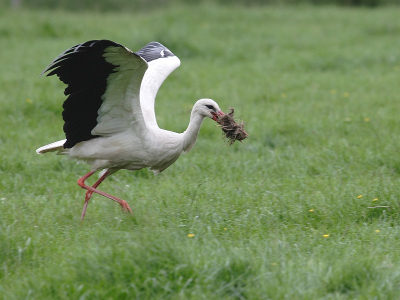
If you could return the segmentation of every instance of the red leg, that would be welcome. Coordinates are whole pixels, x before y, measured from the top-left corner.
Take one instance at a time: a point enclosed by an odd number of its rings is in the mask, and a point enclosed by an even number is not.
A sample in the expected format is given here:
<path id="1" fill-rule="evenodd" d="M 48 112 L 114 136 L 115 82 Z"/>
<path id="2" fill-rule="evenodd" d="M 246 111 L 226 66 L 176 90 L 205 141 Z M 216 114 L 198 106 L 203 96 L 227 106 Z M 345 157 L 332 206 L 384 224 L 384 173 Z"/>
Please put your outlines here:
<path id="1" fill-rule="evenodd" d="M 85 216 L 88 204 L 90 199 L 91 199 L 93 192 L 88 190 L 87 190 L 85 198 L 85 201 L 81 216 L 81 220 L 83 220 Z M 102 180 L 103 181 L 107 178 L 110 173 L 108 170 L 95 182 L 95 184 L 91 187 L 96 188 L 101 184 Z"/>
<path id="2" fill-rule="evenodd" d="M 95 188 L 97 188 L 102 182 L 103 181 L 110 175 L 110 171 L 107 170 L 95 183 L 92 187 Z M 86 198 L 88 202 L 92 196 L 93 192 L 88 190 L 86 193 Z"/>
<path id="3" fill-rule="evenodd" d="M 85 184 L 85 180 L 95 173 L 95 172 L 91 171 L 79 179 L 77 183 L 82 188 L 87 190 L 84 207 L 82 213 L 81 217 L 82 221 L 85 215 L 88 203 L 91 197 L 93 192 L 108 198 L 119 203 L 121 206 L 123 211 L 130 212 L 132 215 L 132 211 L 129 206 L 127 202 L 121 199 L 96 189 L 96 188 L 109 174 L 108 170 L 105 174 L 99 178 L 99 179 L 92 187 Z"/>

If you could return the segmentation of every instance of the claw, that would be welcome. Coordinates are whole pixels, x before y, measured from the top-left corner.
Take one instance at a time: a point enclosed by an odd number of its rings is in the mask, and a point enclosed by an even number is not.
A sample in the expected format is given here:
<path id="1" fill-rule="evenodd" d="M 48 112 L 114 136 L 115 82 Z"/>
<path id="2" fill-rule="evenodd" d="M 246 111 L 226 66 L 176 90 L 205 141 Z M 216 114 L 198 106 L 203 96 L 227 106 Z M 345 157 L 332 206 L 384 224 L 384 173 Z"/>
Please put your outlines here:
<path id="1" fill-rule="evenodd" d="M 126 201 L 122 200 L 120 203 L 121 207 L 123 212 L 130 213 L 133 217 L 133 213 L 131 209 Z"/>

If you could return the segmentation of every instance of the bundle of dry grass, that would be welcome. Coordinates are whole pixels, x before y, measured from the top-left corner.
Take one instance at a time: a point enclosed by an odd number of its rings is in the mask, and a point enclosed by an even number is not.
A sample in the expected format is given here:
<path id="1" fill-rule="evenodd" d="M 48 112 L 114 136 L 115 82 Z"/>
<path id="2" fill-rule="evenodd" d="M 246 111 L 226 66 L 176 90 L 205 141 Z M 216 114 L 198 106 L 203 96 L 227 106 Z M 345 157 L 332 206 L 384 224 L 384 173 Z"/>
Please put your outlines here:
<path id="1" fill-rule="evenodd" d="M 217 122 L 225 134 L 225 136 L 228 140 L 228 142 L 231 146 L 236 140 L 241 141 L 247 138 L 248 134 L 244 130 L 244 123 L 235 121 L 234 116 L 234 108 L 230 108 L 228 113 L 218 119 Z"/>

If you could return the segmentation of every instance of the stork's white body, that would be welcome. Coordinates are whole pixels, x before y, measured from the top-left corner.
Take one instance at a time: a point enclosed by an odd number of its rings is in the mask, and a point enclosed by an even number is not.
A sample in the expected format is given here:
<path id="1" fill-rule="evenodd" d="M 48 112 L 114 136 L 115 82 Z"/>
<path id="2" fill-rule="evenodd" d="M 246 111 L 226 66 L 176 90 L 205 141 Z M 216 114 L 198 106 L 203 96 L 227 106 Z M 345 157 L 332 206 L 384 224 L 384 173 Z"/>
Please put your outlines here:
<path id="1" fill-rule="evenodd" d="M 130 128 L 125 131 L 108 137 L 102 137 L 91 140 L 78 143 L 72 148 L 61 153 L 67 154 L 72 158 L 82 161 L 92 166 L 92 171 L 97 171 L 103 169 L 125 169 L 134 171 L 144 168 L 149 168 L 156 173 L 161 172 L 177 160 L 180 155 L 184 152 L 184 134 L 180 134 L 160 129 L 147 130 L 145 135 L 139 134 Z"/>
<path id="2" fill-rule="evenodd" d="M 194 146 L 203 120 L 206 116 L 216 120 L 222 113 L 217 103 L 210 99 L 200 99 L 194 105 L 187 130 L 182 133 L 171 132 L 158 127 L 154 108 L 157 91 L 169 74 L 180 65 L 180 60 L 161 44 L 154 42 L 150 43 L 136 53 L 116 43 L 104 40 L 100 41 L 92 41 L 72 47 L 55 59 L 45 71 L 53 70 L 49 75 L 58 75 L 68 86 L 64 93 L 70 97 L 65 101 L 63 115 L 65 122 L 64 129 L 67 139 L 52 143 L 36 150 L 40 154 L 54 151 L 91 165 L 91 171 L 78 181 L 79 186 L 88 190 L 82 215 L 83 220 L 90 197 L 94 191 L 120 203 L 125 210 L 131 211 L 126 202 L 96 189 L 103 180 L 120 169 L 135 170 L 148 168 L 156 174 L 163 171 L 177 160 L 181 154 L 187 152 Z M 104 170 L 99 180 L 91 188 L 83 183 L 86 179 L 99 170 Z M 101 84 L 105 85 L 103 94 L 98 94 Z M 83 110 L 87 110 L 90 117 L 86 118 Z M 81 70 L 84 74 L 80 75 Z"/>

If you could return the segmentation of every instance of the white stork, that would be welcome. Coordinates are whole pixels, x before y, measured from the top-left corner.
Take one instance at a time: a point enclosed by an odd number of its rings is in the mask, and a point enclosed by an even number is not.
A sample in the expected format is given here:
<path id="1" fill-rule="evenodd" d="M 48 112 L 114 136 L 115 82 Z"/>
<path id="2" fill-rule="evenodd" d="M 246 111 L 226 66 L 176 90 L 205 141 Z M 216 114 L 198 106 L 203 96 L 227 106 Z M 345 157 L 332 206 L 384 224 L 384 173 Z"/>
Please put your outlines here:
<path id="1" fill-rule="evenodd" d="M 181 154 L 189 151 L 195 144 L 203 120 L 206 116 L 216 121 L 224 115 L 216 102 L 210 99 L 201 99 L 196 102 L 192 110 L 188 127 L 183 133 L 177 133 L 159 128 L 156 121 L 154 106 L 157 91 L 169 74 L 180 65 L 180 60 L 169 49 L 157 42 L 151 42 L 136 53 L 117 43 L 107 40 L 93 40 L 71 47 L 56 58 L 41 74 L 50 71 L 47 76 L 57 75 L 67 86 L 64 93 L 68 97 L 63 104 L 63 114 L 65 139 L 41 147 L 35 151 L 40 154 L 54 151 L 90 165 L 92 170 L 78 180 L 78 185 L 87 191 L 81 217 L 83 221 L 90 198 L 94 192 L 119 203 L 124 211 L 133 213 L 127 202 L 97 189 L 101 182 L 120 169 L 137 170 L 148 168 L 156 174 L 160 173 L 176 161 Z M 93 186 L 86 185 L 85 180 L 99 170 L 103 170 Z"/>

